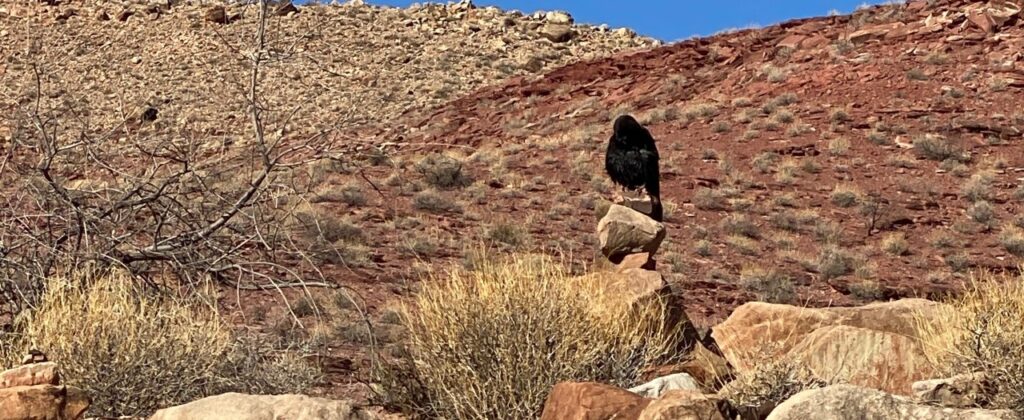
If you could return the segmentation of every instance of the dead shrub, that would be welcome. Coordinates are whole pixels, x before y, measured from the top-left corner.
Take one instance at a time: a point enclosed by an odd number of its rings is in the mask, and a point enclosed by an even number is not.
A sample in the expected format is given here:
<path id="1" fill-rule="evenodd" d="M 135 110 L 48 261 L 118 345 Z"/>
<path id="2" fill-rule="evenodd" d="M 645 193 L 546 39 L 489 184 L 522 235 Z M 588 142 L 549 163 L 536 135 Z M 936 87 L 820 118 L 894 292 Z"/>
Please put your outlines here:
<path id="1" fill-rule="evenodd" d="M 936 316 L 926 317 L 922 314 L 918 319 L 918 335 L 925 347 L 927 355 L 940 374 L 951 376 L 957 374 L 983 371 L 994 386 L 994 397 L 990 402 L 991 408 L 1004 408 L 1024 412 L 1024 277 L 983 273 L 974 276 L 961 296 L 950 301 Z"/>
<path id="2" fill-rule="evenodd" d="M 428 184 L 442 190 L 449 190 L 461 188 L 471 185 L 473 181 L 471 177 L 465 172 L 463 162 L 449 156 L 441 154 L 432 154 L 417 162 L 415 166 Z"/>
<path id="3" fill-rule="evenodd" d="M 754 348 L 746 351 L 742 358 L 753 361 L 752 368 L 738 372 L 734 380 L 725 385 L 719 393 L 741 411 L 762 413 L 766 414 L 775 407 L 802 391 L 827 386 L 826 382 L 814 377 L 806 366 L 790 356 L 784 355 L 780 356 L 775 344 L 763 343 Z"/>
<path id="4" fill-rule="evenodd" d="M 599 381 L 624 386 L 636 383 L 643 367 L 666 359 L 678 342 L 678 333 L 664 324 L 666 306 L 660 300 L 629 309 L 593 285 L 595 278 L 572 278 L 565 268 L 549 257 L 518 256 L 504 262 L 486 258 L 472 271 L 454 270 L 446 275 L 426 281 L 412 304 L 403 310 L 410 336 L 408 348 L 410 361 L 394 363 L 380 373 L 384 403 L 410 413 L 436 418 L 518 419 L 538 417 L 550 387 L 561 381 Z"/>
<path id="5" fill-rule="evenodd" d="M 209 395 L 228 391 L 255 392 L 299 392 L 308 388 L 318 377 L 316 369 L 294 356 L 261 351 L 256 347 L 236 343 L 229 328 L 221 319 L 208 292 L 200 292 L 187 299 L 158 294 L 138 286 L 134 278 L 120 271 L 91 272 L 83 271 L 50 279 L 38 307 L 23 314 L 3 346 L 10 350 L 8 357 L 31 348 L 39 349 L 61 364 L 62 372 L 68 384 L 84 389 L 93 398 L 90 414 L 108 417 L 149 415 L 155 409 L 187 402 Z M 240 359 L 256 361 L 246 366 L 237 364 Z"/>

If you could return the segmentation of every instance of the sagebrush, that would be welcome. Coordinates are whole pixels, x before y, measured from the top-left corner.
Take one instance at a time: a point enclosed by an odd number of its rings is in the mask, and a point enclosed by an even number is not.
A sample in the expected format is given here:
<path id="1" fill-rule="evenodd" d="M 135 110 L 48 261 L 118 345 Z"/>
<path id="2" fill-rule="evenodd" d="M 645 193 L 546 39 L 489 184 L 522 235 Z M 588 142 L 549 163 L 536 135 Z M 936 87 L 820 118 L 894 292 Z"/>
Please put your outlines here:
<path id="1" fill-rule="evenodd" d="M 562 265 L 547 257 L 520 257 L 505 261 L 489 258 L 474 267 L 474 271 L 459 270 L 424 282 L 422 291 L 402 313 L 409 330 L 408 361 L 390 366 L 381 380 L 386 402 L 416 416 L 467 419 L 521 419 L 538 417 L 544 400 L 554 384 L 563 381 L 598 381 L 624 386 L 635 385 L 643 367 L 671 357 L 679 341 L 678 329 L 666 324 L 667 307 L 659 298 L 638 306 L 623 305 L 619 298 L 602 292 L 600 274 L 573 278 Z"/>

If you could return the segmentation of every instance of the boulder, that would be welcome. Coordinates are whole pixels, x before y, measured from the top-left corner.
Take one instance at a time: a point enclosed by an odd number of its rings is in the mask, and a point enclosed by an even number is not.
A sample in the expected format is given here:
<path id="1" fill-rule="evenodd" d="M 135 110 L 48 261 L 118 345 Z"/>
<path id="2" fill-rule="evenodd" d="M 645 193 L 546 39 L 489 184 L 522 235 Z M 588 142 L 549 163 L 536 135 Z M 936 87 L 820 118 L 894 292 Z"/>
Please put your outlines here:
<path id="1" fill-rule="evenodd" d="M 574 19 L 568 12 L 562 11 L 550 11 L 544 14 L 544 20 L 549 23 L 556 24 L 570 24 L 574 23 Z"/>
<path id="2" fill-rule="evenodd" d="M 641 385 L 629 389 L 629 391 L 647 398 L 658 398 L 670 391 L 682 390 L 701 392 L 701 387 L 695 379 L 690 375 L 686 373 L 677 373 L 671 375 L 660 377 Z"/>
<path id="3" fill-rule="evenodd" d="M 286 395 L 252 395 L 236 393 L 227 393 L 205 398 L 182 405 L 157 411 L 149 420 L 275 420 L 279 419 L 300 420 L 367 420 L 377 417 L 350 402 L 290 394 Z"/>
<path id="4" fill-rule="evenodd" d="M 537 31 L 543 37 L 554 43 L 563 43 L 571 41 L 575 35 L 575 33 L 570 25 L 566 24 L 546 24 Z"/>
<path id="5" fill-rule="evenodd" d="M 44 362 L 24 365 L 0 373 L 0 388 L 8 388 L 20 386 L 49 385 L 60 385 L 60 378 L 57 364 L 53 362 Z"/>
<path id="6" fill-rule="evenodd" d="M 631 420 L 636 419 L 652 401 L 631 392 L 608 385 L 590 382 L 582 383 L 566 382 L 555 385 L 545 402 L 541 420 Z"/>
<path id="7" fill-rule="evenodd" d="M 656 253 L 666 236 L 666 230 L 664 225 L 641 213 L 621 205 L 612 205 L 605 216 L 601 219 L 597 227 L 601 251 L 609 260 L 616 264 L 620 263 L 624 257 L 633 254 L 645 252 L 652 255 Z"/>
<path id="8" fill-rule="evenodd" d="M 17 386 L 9 388 L 0 389 L 0 418 L 8 419 L 74 420 L 81 419 L 90 402 L 82 390 L 61 385 L 36 385 L 34 386 Z"/>
<path id="9" fill-rule="evenodd" d="M 917 401 L 926 404 L 957 408 L 983 407 L 990 401 L 996 390 L 994 386 L 983 372 L 958 375 L 948 378 L 919 381 L 912 384 L 912 391 Z"/>
<path id="10" fill-rule="evenodd" d="M 807 366 L 816 377 L 868 387 L 898 394 L 909 395 L 914 382 L 930 377 L 933 371 L 922 346 L 917 340 L 903 335 L 844 325 L 820 328 L 810 333 L 791 350 L 791 354 Z"/>
<path id="11" fill-rule="evenodd" d="M 675 390 L 667 393 L 657 400 L 649 404 L 639 416 L 639 420 L 732 420 L 736 418 L 736 413 L 729 402 L 721 397 L 703 394 L 697 391 Z"/>
<path id="12" fill-rule="evenodd" d="M 958 409 L 938 407 L 918 404 L 907 398 L 893 395 L 882 391 L 845 384 L 810 390 L 801 392 L 781 404 L 768 415 L 767 420 L 857 420 L 870 419 L 961 420 L 1015 420 L 1019 419 L 1011 410 Z"/>
<path id="13" fill-rule="evenodd" d="M 824 366 L 833 362 L 844 362 L 843 349 L 823 342 L 822 338 L 840 338 L 847 345 L 870 353 L 857 355 L 862 366 L 878 362 L 883 357 L 898 355 L 905 359 L 886 362 L 891 367 L 878 371 L 900 370 L 900 364 L 915 367 L 921 366 L 920 350 L 914 340 L 918 319 L 933 317 L 943 305 L 923 299 L 905 299 L 897 301 L 872 304 L 859 307 L 817 309 L 758 302 L 747 303 L 739 307 L 722 323 L 713 328 L 712 334 L 724 356 L 738 371 L 747 371 L 753 368 L 750 350 L 769 347 L 773 353 L 764 356 L 773 357 L 788 353 L 800 345 L 801 356 L 817 364 L 821 370 L 835 370 L 841 368 Z M 922 378 L 908 371 L 902 375 L 898 385 L 901 393 L 909 395 L 911 382 Z M 868 378 L 860 376 L 857 383 L 872 386 L 883 383 L 886 378 Z M 806 344 L 801 344 L 810 335 L 820 329 L 836 326 L 847 326 L 871 331 L 843 329 L 826 329 L 813 335 Z M 892 353 L 894 348 L 900 348 L 898 352 Z M 893 384 L 883 386 L 893 389 Z M 872 334 L 877 331 L 885 334 Z"/>
<path id="14" fill-rule="evenodd" d="M 655 270 L 655 263 L 650 253 L 640 253 L 638 254 L 632 254 L 627 256 L 617 265 L 616 270 L 620 272 L 632 269 L 636 269 Z"/>

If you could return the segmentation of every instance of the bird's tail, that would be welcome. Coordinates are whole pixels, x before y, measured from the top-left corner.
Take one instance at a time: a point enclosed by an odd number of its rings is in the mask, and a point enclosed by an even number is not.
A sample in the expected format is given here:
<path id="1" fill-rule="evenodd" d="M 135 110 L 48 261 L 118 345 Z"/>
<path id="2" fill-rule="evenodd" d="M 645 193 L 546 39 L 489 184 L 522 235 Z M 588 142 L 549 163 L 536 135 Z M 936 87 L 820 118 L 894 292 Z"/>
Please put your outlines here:
<path id="1" fill-rule="evenodd" d="M 651 193 L 652 210 L 650 215 L 652 219 L 660 223 L 663 222 L 663 208 L 661 200 L 659 196 L 652 194 Z"/>

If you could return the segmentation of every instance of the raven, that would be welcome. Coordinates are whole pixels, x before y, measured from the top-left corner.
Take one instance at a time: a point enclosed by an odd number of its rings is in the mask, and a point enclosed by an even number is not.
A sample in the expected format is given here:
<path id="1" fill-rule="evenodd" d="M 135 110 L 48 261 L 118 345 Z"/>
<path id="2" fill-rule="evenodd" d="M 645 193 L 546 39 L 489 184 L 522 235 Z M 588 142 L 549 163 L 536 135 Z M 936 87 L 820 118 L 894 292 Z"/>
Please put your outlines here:
<path id="1" fill-rule="evenodd" d="M 606 155 L 605 166 L 606 172 L 614 183 L 632 191 L 642 188 L 651 197 L 652 209 L 650 216 L 656 221 L 661 222 L 663 218 L 663 211 L 660 195 L 659 180 L 660 176 L 658 163 L 659 157 L 655 142 L 648 130 L 642 126 L 630 115 L 621 115 L 614 121 L 614 131 L 609 141 Z"/>

